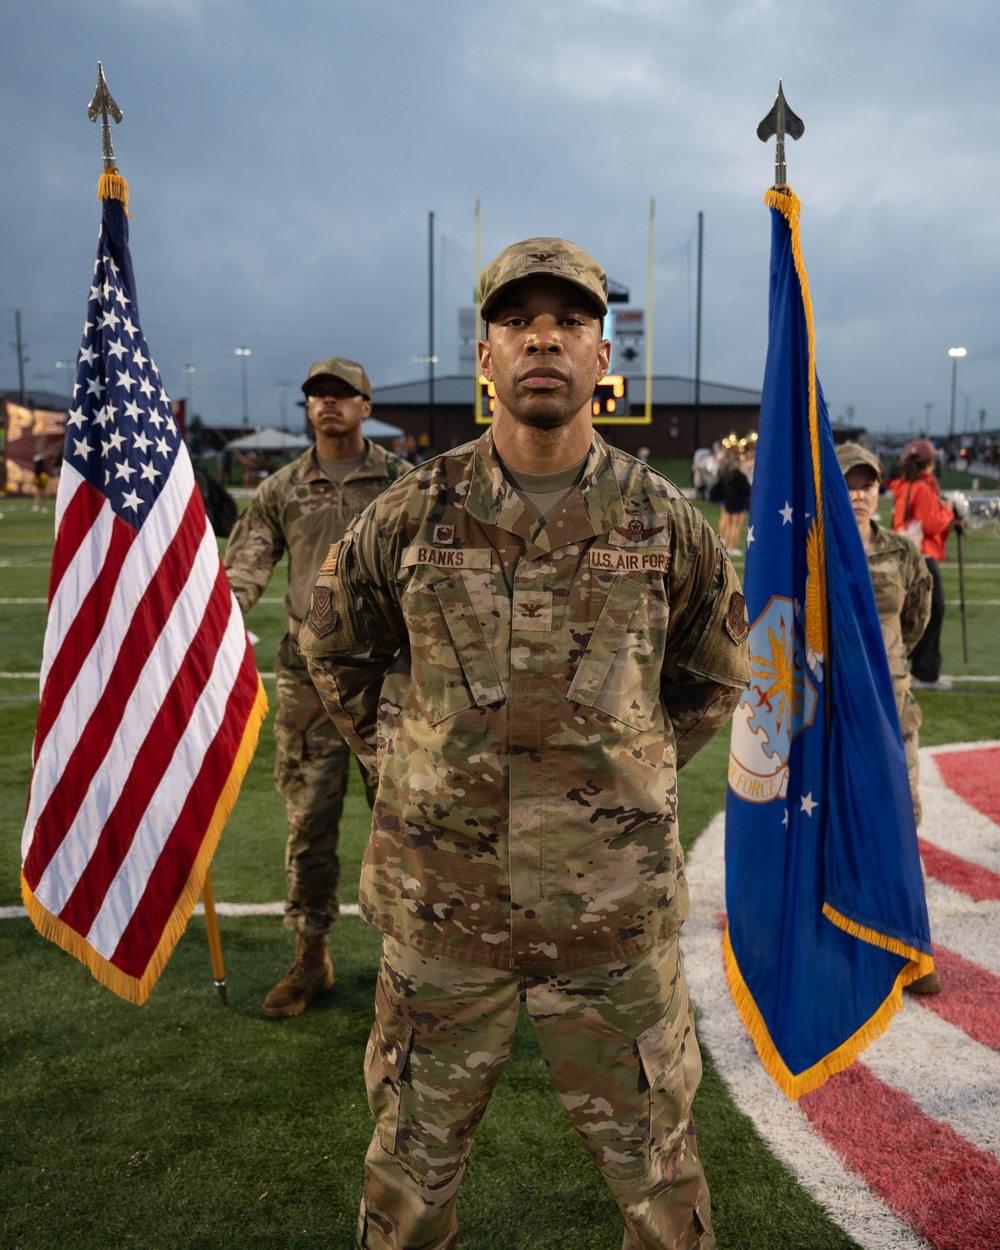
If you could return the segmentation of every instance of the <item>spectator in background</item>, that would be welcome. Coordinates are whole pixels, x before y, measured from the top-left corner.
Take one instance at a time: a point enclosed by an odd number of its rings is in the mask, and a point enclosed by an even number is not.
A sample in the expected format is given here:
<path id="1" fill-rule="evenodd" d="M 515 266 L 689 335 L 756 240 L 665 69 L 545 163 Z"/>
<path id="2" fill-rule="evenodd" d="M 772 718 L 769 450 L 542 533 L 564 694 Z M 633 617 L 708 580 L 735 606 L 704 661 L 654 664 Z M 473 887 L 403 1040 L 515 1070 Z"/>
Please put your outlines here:
<path id="1" fill-rule="evenodd" d="M 745 516 L 749 508 L 751 488 L 750 480 L 742 470 L 740 453 L 734 449 L 730 453 L 722 468 L 712 496 L 720 503 L 719 535 L 728 555 L 734 556 L 743 554 L 739 544 Z"/>
<path id="2" fill-rule="evenodd" d="M 837 448 L 837 458 L 844 476 L 867 559 L 899 717 L 916 825 L 920 825 L 922 813 L 919 791 L 919 730 L 923 714 L 912 694 L 907 658 L 924 632 L 931 613 L 932 579 L 926 563 L 910 540 L 881 527 L 876 520 L 882 473 L 875 454 L 858 444 L 848 442 Z M 940 973 L 935 969 L 910 984 L 907 990 L 920 994 L 936 994 L 943 988 Z"/>
<path id="3" fill-rule="evenodd" d="M 945 606 L 939 562 L 945 559 L 945 541 L 951 531 L 964 529 L 964 524 L 949 506 L 942 502 L 934 469 L 937 452 L 929 439 L 921 438 L 913 441 L 906 447 L 900 476 L 887 483 L 894 497 L 892 528 L 915 542 L 924 558 L 933 582 L 930 620 L 923 635 L 909 656 L 914 688 L 948 690 L 952 684 L 948 678 L 942 678 L 940 642 Z"/>
<path id="4" fill-rule="evenodd" d="M 36 456 L 34 462 L 34 471 L 33 484 L 34 500 L 31 511 L 36 512 L 47 512 L 48 510 L 45 504 L 46 492 L 49 481 L 49 476 L 47 472 L 44 457 Z"/>

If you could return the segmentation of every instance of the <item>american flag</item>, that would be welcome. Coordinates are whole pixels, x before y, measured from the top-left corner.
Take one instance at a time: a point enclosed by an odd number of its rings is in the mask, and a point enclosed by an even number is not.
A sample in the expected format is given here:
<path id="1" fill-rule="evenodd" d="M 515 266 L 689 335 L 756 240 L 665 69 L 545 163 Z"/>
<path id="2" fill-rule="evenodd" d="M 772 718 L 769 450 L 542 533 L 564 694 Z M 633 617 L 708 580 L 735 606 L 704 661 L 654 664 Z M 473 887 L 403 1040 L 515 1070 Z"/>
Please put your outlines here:
<path id="1" fill-rule="evenodd" d="M 56 505 L 56 523 L 33 768 L 22 846 L 22 895 L 37 929 L 88 965 L 96 978 L 130 1001 L 144 1002 L 195 907 L 221 830 L 235 801 L 268 707 L 239 609 L 229 587 L 181 433 L 139 323 L 124 207 L 117 199 L 106 199 L 71 407 L 68 412 Z"/>

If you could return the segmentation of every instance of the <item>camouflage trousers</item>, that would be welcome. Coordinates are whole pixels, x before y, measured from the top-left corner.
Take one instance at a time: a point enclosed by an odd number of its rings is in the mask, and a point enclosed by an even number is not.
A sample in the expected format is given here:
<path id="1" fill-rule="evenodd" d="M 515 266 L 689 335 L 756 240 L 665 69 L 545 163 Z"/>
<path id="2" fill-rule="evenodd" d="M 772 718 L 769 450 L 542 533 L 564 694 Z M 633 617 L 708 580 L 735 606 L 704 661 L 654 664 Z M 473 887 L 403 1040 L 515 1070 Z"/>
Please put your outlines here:
<path id="1" fill-rule="evenodd" d="M 509 1055 L 521 1000 L 525 1003 L 546 1065 L 569 1117 L 612 1191 L 626 1227 L 623 1250 L 714 1250 L 708 1189 L 698 1156 L 691 1103 L 703 1069 L 676 938 L 634 960 L 545 975 L 477 966 L 422 953 L 385 936 L 376 991 L 376 1017 L 365 1056 L 366 1086 L 376 1129 L 367 1154 L 358 1239 L 369 1250 L 451 1250 L 459 1244 L 455 1200 L 476 1130 Z"/>
<path id="2" fill-rule="evenodd" d="M 340 865 L 338 855 L 339 829 L 352 753 L 328 715 L 297 651 L 295 639 L 286 634 L 280 645 L 275 666 L 277 677 L 277 708 L 274 729 L 276 741 L 275 774 L 276 788 L 285 801 L 289 831 L 285 856 L 286 885 L 285 926 L 306 936 L 318 936 L 328 931 L 338 914 Z M 371 807 L 375 794 L 365 772 L 359 765 Z"/>
<path id="3" fill-rule="evenodd" d="M 919 729 L 922 723 L 922 710 L 910 690 L 897 693 L 897 710 L 899 715 L 909 782 L 916 824 L 919 829 L 922 818 L 922 809 L 919 791 Z"/>

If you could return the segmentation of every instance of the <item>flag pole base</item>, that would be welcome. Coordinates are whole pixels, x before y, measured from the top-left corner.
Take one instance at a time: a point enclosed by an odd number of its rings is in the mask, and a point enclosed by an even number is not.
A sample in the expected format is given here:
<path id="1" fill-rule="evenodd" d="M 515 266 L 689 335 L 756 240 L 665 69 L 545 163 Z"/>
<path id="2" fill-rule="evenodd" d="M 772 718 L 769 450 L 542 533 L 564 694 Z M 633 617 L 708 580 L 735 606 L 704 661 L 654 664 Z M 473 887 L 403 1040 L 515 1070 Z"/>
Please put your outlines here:
<path id="1" fill-rule="evenodd" d="M 227 984 L 225 978 L 213 980 L 223 1006 L 228 1006 L 227 989 Z"/>

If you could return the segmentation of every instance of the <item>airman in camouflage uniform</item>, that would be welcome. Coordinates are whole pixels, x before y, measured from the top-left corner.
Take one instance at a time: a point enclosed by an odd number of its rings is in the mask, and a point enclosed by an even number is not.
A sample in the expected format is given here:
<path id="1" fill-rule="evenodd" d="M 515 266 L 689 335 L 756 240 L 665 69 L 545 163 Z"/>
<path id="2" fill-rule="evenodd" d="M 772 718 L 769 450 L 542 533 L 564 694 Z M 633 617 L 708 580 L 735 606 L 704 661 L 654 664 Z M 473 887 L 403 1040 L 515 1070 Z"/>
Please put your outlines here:
<path id="1" fill-rule="evenodd" d="M 838 461 L 846 477 L 855 513 L 867 511 L 867 540 L 861 528 L 902 731 L 916 822 L 920 824 L 922 814 L 919 793 L 919 728 L 922 722 L 921 709 L 911 693 L 911 678 L 907 659 L 926 628 L 931 609 L 932 578 L 916 544 L 904 536 L 883 528 L 874 518 L 882 476 L 879 461 L 873 453 L 856 443 L 845 443 L 837 448 Z"/>
<path id="2" fill-rule="evenodd" d="M 308 416 L 318 439 L 314 447 L 261 483 L 232 531 L 224 562 L 230 583 L 244 614 L 257 602 L 283 555 L 288 552 L 287 629 L 276 658 L 277 691 L 275 780 L 286 805 L 289 833 L 285 856 L 287 887 L 285 924 L 297 933 L 296 965 L 266 997 L 263 1012 L 272 1018 L 300 1014 L 318 993 L 334 984 L 326 934 L 338 913 L 338 831 L 352 752 L 327 715 L 298 651 L 298 636 L 319 568 L 331 543 L 342 537 L 350 521 L 410 465 L 361 436 L 361 423 L 371 410 L 370 384 L 362 366 L 336 357 L 314 363 L 303 386 Z"/>
<path id="3" fill-rule="evenodd" d="M 601 338 L 607 283 L 597 262 L 564 240 L 536 239 L 509 248 L 480 278 L 487 336 L 479 358 L 498 395 L 492 428 L 477 442 L 427 461 L 370 506 L 323 565 L 299 642 L 321 696 L 352 746 L 379 779 L 360 891 L 361 913 L 385 935 L 365 1076 L 376 1129 L 368 1154 L 358 1242 L 379 1250 L 445 1250 L 458 1244 L 455 1198 L 474 1134 L 509 1052 L 520 1001 L 525 1003 L 562 1102 L 616 1198 L 631 1249 L 714 1247 L 709 1202 L 689 1110 L 702 1069 L 676 936 L 688 908 L 683 858 L 678 838 L 676 772 L 728 720 L 749 677 L 745 606 L 734 571 L 702 517 L 665 477 L 603 441 L 592 429 L 590 407 L 594 386 L 607 369 L 609 344 Z"/>
<path id="4" fill-rule="evenodd" d="M 851 500 L 864 544 L 897 706 L 916 824 L 921 824 L 922 810 L 919 789 L 919 731 L 923 713 L 911 691 L 911 677 L 907 659 L 926 629 L 931 613 L 933 580 L 919 548 L 909 538 L 886 529 L 875 520 L 882 475 L 880 463 L 872 452 L 856 443 L 845 443 L 838 447 L 837 456 L 848 485 Z M 941 987 L 940 974 L 935 970 L 907 986 L 911 992 L 924 993 L 937 992 Z"/>

